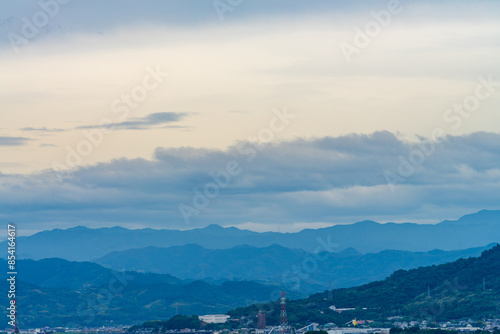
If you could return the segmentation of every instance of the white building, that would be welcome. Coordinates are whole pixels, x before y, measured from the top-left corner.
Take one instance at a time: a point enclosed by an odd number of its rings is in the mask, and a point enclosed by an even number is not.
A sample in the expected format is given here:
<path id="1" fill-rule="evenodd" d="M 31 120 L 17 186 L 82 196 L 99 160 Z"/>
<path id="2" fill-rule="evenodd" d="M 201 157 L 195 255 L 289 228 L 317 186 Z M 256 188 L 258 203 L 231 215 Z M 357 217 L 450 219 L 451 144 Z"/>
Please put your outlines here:
<path id="1" fill-rule="evenodd" d="M 334 305 L 333 305 L 328 308 L 336 312 L 340 313 L 346 311 L 352 311 L 356 309 L 354 308 L 338 308 Z"/>
<path id="2" fill-rule="evenodd" d="M 230 317 L 229 315 L 219 314 L 216 314 L 212 315 L 207 315 L 199 316 L 199 319 L 204 322 L 207 323 L 225 323 Z"/>

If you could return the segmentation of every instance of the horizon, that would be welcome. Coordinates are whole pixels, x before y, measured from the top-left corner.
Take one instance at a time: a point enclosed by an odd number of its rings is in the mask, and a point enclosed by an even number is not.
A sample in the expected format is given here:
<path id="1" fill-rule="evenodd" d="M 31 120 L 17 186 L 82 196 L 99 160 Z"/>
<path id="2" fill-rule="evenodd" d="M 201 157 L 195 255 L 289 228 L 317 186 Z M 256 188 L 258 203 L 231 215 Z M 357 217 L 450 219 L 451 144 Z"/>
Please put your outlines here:
<path id="1" fill-rule="evenodd" d="M 325 222 L 325 226 L 312 227 L 309 225 L 301 229 L 294 229 L 286 231 L 280 231 L 281 226 L 276 228 L 276 230 L 264 230 L 244 228 L 242 225 L 221 225 L 214 223 L 201 227 L 196 227 L 183 229 L 175 228 L 159 228 L 143 226 L 144 227 L 130 227 L 118 225 L 106 226 L 90 226 L 80 225 L 59 227 L 55 227 L 51 229 L 32 231 L 29 234 L 22 230 L 18 230 L 18 236 L 27 237 L 32 236 L 38 233 L 57 230 L 66 230 L 80 228 L 93 229 L 91 230 L 120 228 L 132 231 L 137 230 L 162 230 L 183 231 L 202 230 L 214 226 L 226 229 L 231 228 L 235 228 L 239 230 L 260 233 L 265 233 L 269 232 L 278 233 L 298 233 L 308 229 L 313 230 L 326 229 L 330 227 L 352 225 L 367 222 L 372 222 L 380 225 L 391 224 L 404 224 L 427 225 L 436 225 L 446 221 L 456 221 L 466 216 L 478 214 L 484 212 L 493 212 L 497 211 L 500 212 L 500 210 L 490 209 L 483 209 L 476 212 L 469 213 L 460 217 L 443 219 L 436 222 L 415 222 L 407 221 L 395 222 L 391 221 L 381 222 L 373 220 L 362 220 L 348 223 L 326 224 Z M 4 241 L 7 237 L 0 239 L 0 241 Z"/>

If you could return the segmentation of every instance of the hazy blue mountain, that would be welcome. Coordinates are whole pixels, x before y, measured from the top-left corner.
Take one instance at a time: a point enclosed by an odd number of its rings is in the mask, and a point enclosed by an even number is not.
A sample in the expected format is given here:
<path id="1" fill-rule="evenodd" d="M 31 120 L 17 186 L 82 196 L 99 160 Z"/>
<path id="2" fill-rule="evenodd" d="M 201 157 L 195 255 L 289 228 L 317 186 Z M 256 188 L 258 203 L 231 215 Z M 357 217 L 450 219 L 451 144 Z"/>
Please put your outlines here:
<path id="1" fill-rule="evenodd" d="M 163 274 L 128 272 L 118 272 L 104 267 L 98 264 L 90 262 L 72 262 L 58 258 L 50 258 L 37 261 L 28 259 L 16 261 L 16 266 L 18 274 L 17 278 L 28 283 L 44 287 L 65 287 L 79 289 L 89 287 L 95 287 L 107 284 L 111 281 L 121 280 L 123 276 L 132 277 L 131 282 L 142 284 L 155 284 L 166 283 L 176 285 L 188 283 L 180 279 L 167 274 Z M 7 267 L 6 260 L 0 260 L 0 266 Z"/>
<path id="2" fill-rule="evenodd" d="M 117 270 L 131 270 L 167 274 L 186 279 L 216 280 L 221 279 L 240 279 L 281 284 L 289 289 L 311 293 L 321 291 L 328 287 L 330 278 L 334 288 L 355 286 L 386 278 L 393 272 L 400 269 L 408 269 L 444 263 L 467 257 L 477 256 L 494 245 L 458 251 L 445 251 L 435 250 L 428 252 L 413 252 L 390 250 L 364 255 L 351 248 L 338 253 L 320 253 L 315 261 L 315 255 L 302 250 L 290 249 L 277 245 L 261 248 L 250 246 L 239 246 L 229 249 L 216 250 L 204 248 L 198 245 L 188 245 L 166 248 L 151 247 L 113 252 L 95 261 L 101 265 Z M 294 274 L 298 267 L 301 274 Z"/>
<path id="3" fill-rule="evenodd" d="M 168 248 L 149 247 L 141 249 L 134 249 L 123 251 L 114 252 L 94 261 L 104 266 L 119 270 L 133 270 L 157 273 L 167 273 L 176 272 L 178 277 L 196 279 L 212 278 L 216 279 L 223 278 L 230 278 L 265 279 L 279 277 L 282 271 L 296 264 L 300 264 L 309 253 L 302 250 L 293 250 L 277 245 L 261 248 L 246 245 L 222 250 L 207 249 L 198 245 L 175 246 Z"/>
<path id="4" fill-rule="evenodd" d="M 160 247 L 180 246 L 190 244 L 198 244 L 209 249 L 224 249 L 242 245 L 265 247 L 275 244 L 290 248 L 299 248 L 310 252 L 326 250 L 332 252 L 353 248 L 363 253 L 376 252 L 388 249 L 411 251 L 429 251 L 434 249 L 455 250 L 482 246 L 500 241 L 500 211 L 484 211 L 465 216 L 456 221 L 447 221 L 434 225 L 427 225 L 407 223 L 403 224 L 388 223 L 384 224 L 368 221 L 347 225 L 340 225 L 319 229 L 308 229 L 295 233 L 280 233 L 272 232 L 260 233 L 234 228 L 223 228 L 214 224 L 204 228 L 184 231 L 147 229 L 131 230 L 119 227 L 92 229 L 81 227 L 70 228 L 65 230 L 57 229 L 38 233 L 32 236 L 18 238 L 18 256 L 35 259 L 55 257 L 81 261 L 90 260 L 104 256 L 110 252 L 151 246 Z M 0 247 L 6 247 L 4 241 Z"/>

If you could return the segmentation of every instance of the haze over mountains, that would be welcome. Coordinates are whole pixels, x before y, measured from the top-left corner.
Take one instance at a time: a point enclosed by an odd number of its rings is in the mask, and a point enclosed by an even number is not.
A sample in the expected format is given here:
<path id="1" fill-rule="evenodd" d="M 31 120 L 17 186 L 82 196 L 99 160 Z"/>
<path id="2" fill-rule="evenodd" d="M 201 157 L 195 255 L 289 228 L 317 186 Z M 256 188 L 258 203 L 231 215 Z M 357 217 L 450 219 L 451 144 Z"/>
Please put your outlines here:
<path id="1" fill-rule="evenodd" d="M 362 254 L 351 248 L 337 253 L 322 252 L 315 258 L 314 254 L 302 250 L 286 248 L 278 245 L 261 248 L 250 246 L 239 246 L 229 249 L 216 250 L 204 248 L 198 245 L 187 245 L 167 248 L 147 247 L 147 248 L 113 252 L 94 261 L 104 266 L 117 270 L 130 270 L 172 275 L 184 279 L 221 280 L 247 280 L 268 283 L 281 284 L 285 289 L 310 293 L 322 291 L 328 288 L 330 279 L 334 288 L 350 287 L 384 279 L 397 269 L 410 269 L 453 261 L 462 258 L 480 255 L 482 251 L 490 248 L 494 245 L 457 251 L 447 251 L 414 252 L 387 250 L 378 253 Z M 315 264 L 313 270 L 309 269 L 308 262 Z"/>
<path id="2" fill-rule="evenodd" d="M 84 227 L 75 227 L 64 230 L 58 229 L 40 232 L 31 236 L 18 238 L 19 244 L 18 253 L 20 257 L 35 259 L 58 257 L 70 260 L 87 261 L 99 258 L 111 252 L 152 246 L 159 247 L 180 246 L 190 244 L 197 244 L 209 249 L 226 249 L 241 245 L 260 247 L 267 247 L 275 244 L 290 248 L 299 248 L 309 252 L 321 251 L 338 252 L 352 247 L 361 253 L 378 252 L 389 249 L 417 252 L 423 252 L 436 249 L 447 250 L 456 250 L 483 246 L 500 241 L 500 211 L 483 210 L 477 213 L 465 216 L 455 221 L 446 221 L 433 225 L 425 225 L 409 223 L 401 224 L 390 223 L 382 224 L 371 221 L 366 221 L 348 225 L 340 225 L 319 229 L 308 229 L 295 233 L 283 233 L 269 232 L 261 233 L 238 229 L 233 227 L 223 228 L 217 225 L 211 225 L 204 228 L 184 231 L 176 230 L 163 230 L 145 229 L 131 230 L 119 227 L 92 229 Z M 5 240 L 0 246 L 5 247 Z"/>
<path id="3" fill-rule="evenodd" d="M 166 320 L 178 312 L 182 314 L 198 314 L 228 312 L 235 318 L 245 315 L 251 320 L 259 309 L 264 310 L 270 323 L 276 323 L 279 316 L 278 291 L 276 286 L 244 281 L 225 282 L 219 285 L 215 285 L 200 281 L 181 281 L 167 275 L 143 274 L 135 272 L 119 273 L 92 263 L 77 263 L 59 259 L 38 260 L 19 260 L 18 304 L 23 306 L 20 315 L 20 326 L 70 326 L 76 324 L 90 326 L 109 324 L 132 324 L 150 320 Z M 300 295 L 292 290 L 287 290 L 289 318 L 293 323 L 309 321 L 342 323 L 353 318 L 383 321 L 389 316 L 399 315 L 410 316 L 414 319 L 430 317 L 434 320 L 445 321 L 451 319 L 488 317 L 494 315 L 498 302 L 500 282 L 498 274 L 500 262 L 500 246 L 497 245 L 477 258 L 462 259 L 438 266 L 423 267 L 409 271 L 399 270 L 386 279 L 351 288 L 333 290 L 331 300 L 326 292 L 319 293 L 302 300 L 294 300 Z M 339 314 L 328 308 L 332 305 L 339 307 L 358 307 L 355 311 Z M 0 288 L 7 290 L 8 282 L 2 279 Z M 261 302 L 270 302 L 270 306 L 262 306 Z M 3 302 L 7 301 L 6 293 L 2 298 Z M 1 260 L 2 265 L 6 266 L 5 260 Z M 430 297 L 426 294 L 430 288 Z M 486 283 L 483 289 L 483 278 Z M 359 307 L 367 307 L 366 311 Z"/>
<path id="4" fill-rule="evenodd" d="M 327 289 L 330 283 L 333 288 L 346 288 L 384 279 L 396 270 L 441 264 L 461 258 L 477 256 L 500 240 L 500 211 L 484 211 L 465 216 L 456 221 L 444 221 L 437 225 L 399 224 L 381 224 L 369 221 L 314 230 L 306 230 L 296 233 L 255 232 L 211 225 L 204 228 L 184 231 L 143 229 L 131 230 L 119 227 L 94 229 L 82 227 L 44 231 L 31 236 L 18 238 L 18 253 L 20 258 L 40 259 L 59 258 L 74 261 L 92 261 L 116 271 L 132 271 L 162 275 L 161 283 L 178 284 L 184 281 L 202 280 L 214 284 L 244 280 L 273 285 L 295 292 L 301 297 Z M 101 279 L 110 275 L 108 269 L 96 270 L 91 263 L 64 262 L 61 268 L 53 268 L 65 274 L 68 288 L 80 288 L 74 282 L 87 286 L 92 286 Z M 29 275 L 39 276 L 46 271 L 43 266 L 53 260 L 33 261 L 26 260 L 20 263 L 28 282 L 49 287 L 58 287 L 58 279 L 49 276 L 46 281 L 30 280 Z"/>
<path id="5" fill-rule="evenodd" d="M 296 233 L 260 233 L 211 225 L 205 228 L 185 231 L 144 229 L 130 230 L 121 227 L 94 229 L 79 227 L 64 230 L 56 229 L 17 239 L 18 252 L 32 258 L 17 261 L 19 292 L 18 302 L 23 305 L 22 324 L 31 326 L 52 325 L 65 326 L 71 323 L 83 323 L 97 325 L 112 323 L 135 323 L 148 320 L 169 318 L 178 312 L 188 314 L 221 313 L 240 306 L 277 299 L 276 291 L 286 290 L 289 299 L 303 298 L 327 289 L 331 279 L 335 299 L 347 306 L 367 305 L 379 308 L 387 292 L 402 311 L 427 302 L 422 296 L 423 284 L 431 284 L 431 291 L 439 291 L 441 283 L 423 279 L 421 274 L 432 275 L 437 270 L 434 266 L 459 259 L 458 264 L 440 268 L 464 269 L 479 262 L 467 258 L 478 256 L 485 250 L 491 259 L 496 259 L 498 248 L 491 244 L 500 241 L 500 211 L 482 211 L 454 221 L 444 221 L 436 225 L 400 224 L 381 224 L 370 221 L 315 230 L 306 230 Z M 472 277 L 483 275 L 493 282 L 491 270 L 483 259 Z M 489 313 L 490 301 L 496 294 L 490 293 L 479 298 Z M 324 303 L 314 296 L 304 301 L 308 305 Z M 392 293 L 394 283 L 402 290 L 396 294 Z M 91 260 L 95 262 L 71 262 L 67 260 Z M 415 288 L 414 279 L 423 280 Z M 407 273 L 400 270 L 421 268 Z M 397 277 L 409 277 L 395 283 Z M 300 301 L 290 307 L 302 307 Z M 5 279 L 0 285 L 7 288 Z M 354 290 L 358 297 L 351 296 Z"/>

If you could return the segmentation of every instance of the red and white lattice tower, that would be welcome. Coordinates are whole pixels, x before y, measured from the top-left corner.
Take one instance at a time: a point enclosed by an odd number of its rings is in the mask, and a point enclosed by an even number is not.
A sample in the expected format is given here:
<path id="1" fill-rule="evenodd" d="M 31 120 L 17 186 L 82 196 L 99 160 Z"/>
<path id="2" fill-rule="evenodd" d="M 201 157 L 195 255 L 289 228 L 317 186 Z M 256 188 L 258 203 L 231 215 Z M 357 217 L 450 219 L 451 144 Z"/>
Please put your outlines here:
<path id="1" fill-rule="evenodd" d="M 288 325 L 287 315 L 286 308 L 286 304 L 285 293 L 283 290 L 281 293 L 281 298 L 280 305 L 281 303 L 280 322 L 280 326 L 284 328 L 286 328 Z"/>

